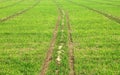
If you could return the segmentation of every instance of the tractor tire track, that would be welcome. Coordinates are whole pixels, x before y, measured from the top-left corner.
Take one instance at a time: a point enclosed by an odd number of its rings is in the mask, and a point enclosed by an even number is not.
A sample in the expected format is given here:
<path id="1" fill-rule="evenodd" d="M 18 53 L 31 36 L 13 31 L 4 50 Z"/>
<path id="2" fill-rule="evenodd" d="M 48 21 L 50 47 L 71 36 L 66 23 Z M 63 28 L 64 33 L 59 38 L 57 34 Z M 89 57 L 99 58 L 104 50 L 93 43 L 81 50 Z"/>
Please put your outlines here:
<path id="1" fill-rule="evenodd" d="M 105 3 L 94 1 L 88 0 L 84 0 L 88 2 L 92 2 L 100 4 L 104 4 L 114 6 L 120 7 L 120 5 L 116 5 L 109 3 Z"/>
<path id="2" fill-rule="evenodd" d="M 54 0 L 53 1 L 57 7 L 61 15 L 62 15 L 62 10 L 60 5 Z"/>
<path id="3" fill-rule="evenodd" d="M 120 1 L 114 1 L 116 0 L 112 1 L 108 0 L 110 1 L 106 0 L 104 1 L 109 2 L 118 2 L 119 4 Z"/>
<path id="4" fill-rule="evenodd" d="M 29 7 L 16 13 L 11 15 L 4 18 L 2 18 L 1 17 L 0 22 L 3 22 L 15 17 L 20 15 L 26 12 L 39 4 L 40 0 L 38 0 L 36 3 Z"/>
<path id="5" fill-rule="evenodd" d="M 20 0 L 20 1 L 14 3 L 3 7 L 0 7 L 0 9 L 2 9 L 14 6 L 20 3 L 21 2 L 25 1 L 24 0 Z"/>
<path id="6" fill-rule="evenodd" d="M 69 75 L 75 75 L 74 66 L 74 56 L 73 45 L 72 32 L 71 28 L 70 23 L 68 12 L 66 12 L 66 19 L 68 30 L 68 41 L 69 39 L 68 43 L 69 55 L 69 64 L 70 70 Z"/>
<path id="7" fill-rule="evenodd" d="M 120 24 L 120 18 L 112 15 L 98 10 L 84 5 L 71 1 L 68 1 L 79 6 L 81 6 L 93 11 L 98 13 L 108 18 L 109 19 L 114 21 Z"/>
<path id="8" fill-rule="evenodd" d="M 65 65 L 64 62 L 68 62 L 68 61 L 63 59 L 65 58 L 64 55 L 68 55 L 65 53 L 69 53 L 67 51 L 67 44 L 66 46 L 67 42 L 66 31 L 65 18 L 66 17 L 65 14 L 65 10 L 61 8 L 62 7 L 58 4 L 59 3 L 54 0 L 54 2 L 56 6 L 60 12 L 61 14 L 61 16 L 62 20 L 61 18 L 60 31 L 60 35 L 58 37 L 60 38 L 57 38 L 61 40 L 57 41 L 57 47 L 56 51 L 57 49 L 56 54 L 57 54 L 56 61 L 56 67 L 57 67 L 55 71 L 55 74 L 57 75 L 61 75 L 61 73 L 65 74 L 68 73 L 67 69 L 69 70 L 69 68 L 67 68 L 69 66 L 63 66 Z M 64 69 L 61 68 L 64 67 Z M 62 70 L 61 71 L 61 69 L 62 69 Z"/>
<path id="9" fill-rule="evenodd" d="M 58 28 L 60 23 L 61 17 L 59 14 L 58 18 L 55 29 L 54 28 L 53 36 L 51 41 L 50 46 L 48 49 L 48 50 L 44 63 L 42 67 L 42 69 L 40 73 L 40 75 L 46 75 L 47 70 L 50 62 L 51 62 L 52 58 L 53 51 L 55 44 L 58 32 Z"/>
<path id="10" fill-rule="evenodd" d="M 68 62 L 69 60 L 69 69 L 70 67 L 69 75 L 75 75 L 74 66 L 74 57 L 73 44 L 72 33 L 70 32 L 72 32 L 71 28 L 70 23 L 68 12 L 65 11 L 67 10 L 64 10 L 66 13 L 63 13 L 62 10 L 63 10 L 60 6 L 56 1 L 55 3 L 58 8 L 60 12 L 61 10 L 61 14 L 64 14 L 65 16 L 67 28 L 68 36 L 67 35 L 68 39 L 68 46 L 69 54 L 68 52 L 69 58 Z"/>

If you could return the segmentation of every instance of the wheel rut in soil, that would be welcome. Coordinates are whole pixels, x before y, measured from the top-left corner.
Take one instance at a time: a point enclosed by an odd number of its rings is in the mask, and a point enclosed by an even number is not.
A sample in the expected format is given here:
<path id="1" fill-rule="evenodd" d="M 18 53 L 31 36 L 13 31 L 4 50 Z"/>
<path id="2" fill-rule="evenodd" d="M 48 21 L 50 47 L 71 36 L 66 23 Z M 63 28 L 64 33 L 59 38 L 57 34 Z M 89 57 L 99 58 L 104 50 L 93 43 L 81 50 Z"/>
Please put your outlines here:
<path id="1" fill-rule="evenodd" d="M 19 1 L 14 3 L 3 7 L 0 7 L 0 9 L 2 9 L 14 6 L 24 1 L 25 0 L 21 0 Z"/>
<path id="2" fill-rule="evenodd" d="M 63 13 L 63 18 L 65 18 L 66 22 L 67 27 L 66 25 L 67 28 L 67 32 L 68 36 L 67 34 L 68 46 L 68 51 L 69 49 L 68 54 L 69 58 L 68 59 L 70 71 L 69 70 L 69 75 L 75 75 L 74 66 L 74 56 L 73 45 L 72 32 L 71 26 L 70 23 L 69 16 L 67 11 L 63 9 L 62 8 L 59 4 L 59 2 L 58 4 L 55 0 L 55 3 L 57 7 L 61 12 L 62 15 Z M 62 32 L 61 31 L 61 33 L 62 33 Z M 63 39 L 64 39 L 64 38 L 63 37 Z M 59 74 L 58 73 L 58 75 L 59 75 Z"/>
<path id="3" fill-rule="evenodd" d="M 25 9 L 11 15 L 0 19 L 0 22 L 4 22 L 15 17 L 20 15 L 26 12 L 36 6 L 40 3 L 40 0 L 36 1 L 38 2 L 34 2 L 36 3 L 31 6 Z"/>
<path id="4" fill-rule="evenodd" d="M 120 7 L 120 5 L 117 5 L 109 3 L 97 2 L 97 1 L 85 0 L 85 1 L 89 2 L 93 2 L 99 4 L 111 5 L 112 6 Z"/>
<path id="5" fill-rule="evenodd" d="M 72 35 L 72 31 L 69 18 L 68 12 L 66 12 L 66 18 L 68 30 L 68 41 L 69 39 L 68 43 L 69 55 L 69 63 L 70 71 L 69 75 L 75 75 L 74 66 L 74 53 L 73 42 Z"/>
<path id="6" fill-rule="evenodd" d="M 40 75 L 46 75 L 47 69 L 48 71 L 49 63 L 51 62 L 52 58 L 53 51 L 55 44 L 58 32 L 58 28 L 60 23 L 61 17 L 59 14 L 58 18 L 55 29 L 54 28 L 53 36 L 51 41 L 50 46 L 48 49 L 48 51 L 46 55 L 45 61 L 43 63 L 42 69 L 40 73 Z"/>
<path id="7" fill-rule="evenodd" d="M 107 13 L 101 11 L 87 6 L 85 5 L 83 5 L 79 3 L 74 2 L 69 0 L 68 2 L 70 2 L 76 5 L 81 6 L 93 11 L 98 13 L 104 16 L 113 21 L 115 21 L 115 22 L 120 24 L 120 18 Z"/>
<path id="8" fill-rule="evenodd" d="M 61 8 L 59 4 L 55 3 L 57 2 L 55 0 L 54 2 L 56 5 L 58 9 L 60 14 L 60 18 L 58 20 L 56 25 L 57 25 L 55 30 L 53 34 L 54 34 L 53 38 L 52 39 L 50 48 L 48 50 L 48 54 L 47 52 L 46 58 L 43 64 L 42 69 L 40 73 L 40 75 L 46 75 L 48 69 L 51 62 L 53 61 L 57 64 L 55 65 L 57 68 L 51 71 L 56 73 L 53 74 L 57 75 L 60 75 L 61 70 L 60 69 L 60 68 L 65 66 L 63 64 L 63 60 L 69 61 L 68 62 L 69 66 L 64 68 L 68 69 L 67 68 L 69 69 L 69 73 L 67 74 L 71 75 L 75 75 L 74 68 L 74 55 L 73 46 L 73 42 L 72 38 L 71 29 L 69 17 L 68 12 L 67 12 L 63 9 Z M 68 60 L 64 59 L 64 55 L 68 55 Z M 54 53 L 56 57 L 51 57 L 54 56 Z M 66 70 L 65 72 L 62 72 L 66 74 Z M 59 35 L 58 33 L 59 31 Z M 56 52 L 53 52 L 54 51 Z M 69 52 L 66 52 L 67 51 Z"/>

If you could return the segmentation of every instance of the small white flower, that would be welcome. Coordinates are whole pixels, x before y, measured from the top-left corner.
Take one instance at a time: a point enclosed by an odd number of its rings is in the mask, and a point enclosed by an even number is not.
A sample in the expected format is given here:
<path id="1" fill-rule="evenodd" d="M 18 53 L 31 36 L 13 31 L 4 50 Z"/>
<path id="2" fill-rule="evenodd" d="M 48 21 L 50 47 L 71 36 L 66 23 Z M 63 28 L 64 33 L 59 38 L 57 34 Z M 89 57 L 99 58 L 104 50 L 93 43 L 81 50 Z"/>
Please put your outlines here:
<path id="1" fill-rule="evenodd" d="M 61 61 L 61 59 L 59 55 L 56 60 L 59 62 Z"/>
<path id="2" fill-rule="evenodd" d="M 62 49 L 63 46 L 59 46 L 58 49 Z"/>

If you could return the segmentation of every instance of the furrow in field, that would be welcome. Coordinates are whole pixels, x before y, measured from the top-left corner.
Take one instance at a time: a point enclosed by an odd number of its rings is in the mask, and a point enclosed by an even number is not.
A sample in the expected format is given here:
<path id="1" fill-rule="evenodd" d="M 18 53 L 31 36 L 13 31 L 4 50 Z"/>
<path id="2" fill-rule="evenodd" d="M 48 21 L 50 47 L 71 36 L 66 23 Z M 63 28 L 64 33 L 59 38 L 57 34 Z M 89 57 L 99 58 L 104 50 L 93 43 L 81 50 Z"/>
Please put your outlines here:
<path id="1" fill-rule="evenodd" d="M 71 1 L 68 2 L 70 2 L 77 5 L 81 6 L 93 11 L 105 16 L 106 17 L 109 19 L 110 19 L 120 24 L 120 18 L 107 13 L 101 11 L 87 6 L 86 5 L 82 5 L 82 4 Z"/>
<path id="2" fill-rule="evenodd" d="M 53 54 L 53 58 L 51 63 L 50 64 L 49 70 L 48 70 L 47 74 L 50 75 L 48 74 L 55 75 L 53 74 L 58 75 L 63 75 L 61 74 L 68 75 L 75 75 L 74 68 L 74 57 L 72 52 L 73 52 L 72 38 L 70 25 L 68 13 L 67 15 L 66 10 L 64 10 L 60 4 L 56 1 L 53 2 L 55 3 L 57 7 L 60 12 L 61 16 L 61 22 L 59 26 L 59 30 L 58 33 L 59 31 L 57 38 Z M 50 73 L 53 72 L 55 73 Z"/>
<path id="3" fill-rule="evenodd" d="M 109 3 L 97 2 L 97 1 L 85 0 L 85 1 L 89 2 L 93 2 L 99 4 L 104 4 L 114 6 L 120 7 L 120 5 L 116 5 Z"/>
<path id="4" fill-rule="evenodd" d="M 39 4 L 40 0 L 38 0 L 36 3 L 29 7 L 25 9 L 11 15 L 0 19 L 0 22 L 3 22 L 15 17 L 20 15 L 21 14 L 22 14 L 26 12 Z"/>
<path id="5" fill-rule="evenodd" d="M 109 0 L 104 0 L 107 2 L 120 2 L 120 1 L 116 1 L 116 0 L 113 1 Z"/>
<path id="6" fill-rule="evenodd" d="M 70 23 L 68 12 L 66 12 L 66 19 L 68 30 L 68 41 L 69 39 L 68 43 L 69 55 L 69 61 L 70 71 L 69 75 L 75 75 L 74 66 L 74 55 L 73 46 L 72 33 L 70 32 L 72 32 L 71 28 Z"/>
<path id="7" fill-rule="evenodd" d="M 69 38 L 65 35 L 67 35 L 66 24 L 65 25 L 66 19 L 64 18 L 66 18 L 65 14 L 65 10 L 63 9 L 62 8 L 57 1 L 54 1 L 54 2 L 61 13 L 61 17 L 62 17 L 59 31 L 58 39 L 56 43 L 57 44 L 55 50 L 56 48 L 56 52 L 53 54 L 56 56 L 54 61 L 53 59 L 54 63 L 55 61 L 56 67 L 55 74 L 58 75 L 64 74 L 67 75 L 68 73 L 67 69 L 68 70 L 69 70 L 68 65 L 66 65 L 68 62 L 67 58 L 68 58 L 67 54 L 68 56 L 68 52 L 67 48 L 68 50 L 67 45 L 67 40 L 68 42 L 67 38 Z"/>
<path id="8" fill-rule="evenodd" d="M 53 51 L 55 44 L 58 32 L 58 28 L 60 23 L 61 17 L 59 14 L 58 18 L 55 29 L 54 28 L 53 36 L 51 41 L 50 46 L 48 49 L 48 50 L 45 61 L 44 61 L 41 72 L 40 71 L 40 75 L 46 75 L 46 72 L 48 68 L 50 61 L 51 63 Z"/>
<path id="9" fill-rule="evenodd" d="M 65 18 L 64 12 L 65 11 L 60 8 L 58 8 L 61 13 L 61 18 L 60 31 L 58 32 L 62 35 L 58 35 L 59 39 L 58 37 L 59 41 L 56 42 L 57 47 L 56 50 L 58 51 L 55 52 L 56 56 L 56 58 L 55 56 L 57 66 L 60 67 L 62 63 L 61 61 L 64 60 L 63 57 L 64 51 L 65 53 L 64 47 L 65 49 L 65 43 L 66 43 L 64 35 L 65 34 L 64 30 L 65 32 L 64 27 L 65 29 L 65 23 L 64 16 Z M 60 73 L 59 74 L 60 70 L 58 67 L 55 72 L 56 74 L 57 75 L 61 74 Z"/>
<path id="10" fill-rule="evenodd" d="M 0 9 L 11 7 L 16 5 L 19 4 L 19 3 L 24 1 L 25 0 L 21 0 L 17 2 L 3 7 L 0 7 Z"/>

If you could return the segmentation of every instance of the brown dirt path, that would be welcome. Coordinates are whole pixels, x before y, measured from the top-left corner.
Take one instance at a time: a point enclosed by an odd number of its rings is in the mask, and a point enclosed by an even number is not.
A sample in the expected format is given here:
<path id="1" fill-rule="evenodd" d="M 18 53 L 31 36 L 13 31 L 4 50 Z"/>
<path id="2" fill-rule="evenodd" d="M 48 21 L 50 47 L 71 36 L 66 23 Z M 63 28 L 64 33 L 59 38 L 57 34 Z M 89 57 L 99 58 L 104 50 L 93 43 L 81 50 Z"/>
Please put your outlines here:
<path id="1" fill-rule="evenodd" d="M 71 28 L 70 23 L 68 12 L 66 12 L 66 19 L 68 30 L 68 42 L 69 56 L 69 64 L 70 70 L 69 75 L 75 75 L 74 66 L 74 57 L 73 44 L 72 33 L 70 32 L 72 32 Z"/>
<path id="2" fill-rule="evenodd" d="M 70 23 L 68 12 L 66 12 L 66 10 L 62 9 L 62 7 L 60 7 L 60 5 L 55 1 L 54 1 L 59 10 L 60 12 L 61 10 L 61 14 L 63 14 L 62 11 L 63 10 L 65 11 L 66 24 L 67 24 L 68 30 L 68 42 L 69 56 L 69 66 L 70 70 L 69 75 L 75 75 L 74 66 L 74 57 L 73 44 L 72 36 L 71 32 L 72 32 L 71 28 Z"/>
<path id="3" fill-rule="evenodd" d="M 47 70 L 49 66 L 49 62 L 50 63 L 52 59 L 52 55 L 53 51 L 57 36 L 58 28 L 60 24 L 61 19 L 62 21 L 62 16 L 64 15 L 63 11 L 66 11 L 60 7 L 59 4 L 56 3 L 56 1 L 54 1 L 59 11 L 60 17 L 59 15 L 58 19 L 55 29 L 53 33 L 53 38 L 52 38 L 50 46 L 48 50 L 46 58 L 42 67 L 42 69 L 40 75 L 46 75 Z M 69 61 L 68 59 L 69 63 L 69 69 L 70 67 L 69 75 L 75 75 L 74 66 L 74 62 L 73 49 L 73 43 L 72 39 L 71 28 L 70 24 L 69 17 L 68 13 L 65 13 L 66 24 L 68 29 L 68 37 L 67 35 L 68 39 L 68 43 L 69 55 Z M 59 71 L 58 73 L 55 74 L 58 75 L 59 75 Z"/>
<path id="4" fill-rule="evenodd" d="M 61 16 L 59 14 L 58 18 L 55 29 L 54 28 L 53 36 L 51 41 L 50 46 L 48 49 L 48 50 L 44 63 L 42 67 L 42 69 L 40 73 L 40 75 L 46 75 L 46 72 L 48 68 L 49 64 L 50 63 L 52 59 L 52 55 L 55 44 L 57 36 L 59 24 L 60 24 Z"/>

